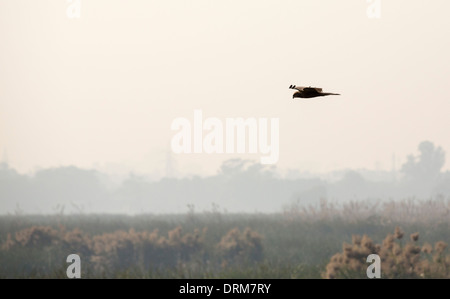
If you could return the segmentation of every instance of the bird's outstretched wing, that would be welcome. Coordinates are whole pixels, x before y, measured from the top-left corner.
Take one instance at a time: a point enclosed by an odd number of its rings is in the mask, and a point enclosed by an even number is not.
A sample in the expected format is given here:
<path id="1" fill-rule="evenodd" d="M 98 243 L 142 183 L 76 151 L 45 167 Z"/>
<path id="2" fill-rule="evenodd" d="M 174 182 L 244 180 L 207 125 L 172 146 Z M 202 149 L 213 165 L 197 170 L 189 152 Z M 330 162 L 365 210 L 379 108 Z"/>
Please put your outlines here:
<path id="1" fill-rule="evenodd" d="M 308 88 L 304 88 L 303 91 L 310 93 L 321 93 L 323 89 L 322 88 L 310 87 L 306 87 Z"/>
<path id="2" fill-rule="evenodd" d="M 302 91 L 310 93 L 321 93 L 323 89 L 322 88 L 310 87 L 305 87 L 293 85 L 290 85 L 289 89 L 295 89 L 299 91 Z"/>
<path id="3" fill-rule="evenodd" d="M 291 89 L 295 89 L 299 91 L 303 91 L 305 87 L 298 86 L 294 85 L 290 85 L 289 89 L 290 88 Z"/>

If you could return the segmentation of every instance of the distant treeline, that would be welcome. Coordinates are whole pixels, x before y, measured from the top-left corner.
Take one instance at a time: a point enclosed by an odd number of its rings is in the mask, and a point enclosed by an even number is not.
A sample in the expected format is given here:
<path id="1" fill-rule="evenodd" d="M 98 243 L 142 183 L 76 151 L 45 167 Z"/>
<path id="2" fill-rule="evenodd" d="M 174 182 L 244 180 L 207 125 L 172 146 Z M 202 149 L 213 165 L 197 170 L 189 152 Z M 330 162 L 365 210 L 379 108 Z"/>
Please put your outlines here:
<path id="1" fill-rule="evenodd" d="M 450 195 L 450 172 L 441 172 L 445 161 L 445 153 L 440 147 L 436 147 L 430 142 L 426 141 L 419 144 L 419 156 L 410 156 L 397 175 L 387 173 L 382 180 L 371 180 L 366 171 L 347 170 L 338 180 L 332 182 L 318 178 L 281 177 L 274 169 L 251 161 L 237 159 L 225 161 L 216 175 L 207 177 L 166 178 L 156 181 L 132 174 L 119 184 L 113 184 L 105 174 L 95 170 L 86 170 L 71 166 L 39 170 L 33 175 L 21 175 L 4 163 L 0 164 L 0 214 L 42 213 L 182 213 L 191 210 L 199 211 L 214 210 L 233 212 L 279 212 L 293 203 L 303 205 L 319 204 L 321 199 L 339 202 L 372 199 L 394 199 L 415 198 L 426 199 L 440 195 L 446 197 Z"/>

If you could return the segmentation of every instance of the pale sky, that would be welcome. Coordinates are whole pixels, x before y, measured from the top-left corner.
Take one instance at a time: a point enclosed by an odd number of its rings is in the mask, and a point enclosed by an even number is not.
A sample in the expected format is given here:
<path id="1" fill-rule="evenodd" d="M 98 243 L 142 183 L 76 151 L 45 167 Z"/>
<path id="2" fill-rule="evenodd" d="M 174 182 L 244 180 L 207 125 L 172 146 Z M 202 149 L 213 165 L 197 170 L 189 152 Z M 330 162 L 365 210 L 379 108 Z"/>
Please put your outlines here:
<path id="1" fill-rule="evenodd" d="M 195 109 L 202 109 L 204 118 L 263 117 L 278 117 L 280 125 L 280 150 L 277 168 L 319 172 L 348 168 L 391 169 L 393 153 L 397 158 L 399 167 L 423 140 L 428 140 L 450 152 L 450 17 L 450 2 L 442 0 L 381 0 L 381 19 L 368 19 L 366 0 L 250 1 L 173 0 L 155 1 L 81 0 L 81 18 L 70 19 L 66 14 L 68 3 L 64 0 L 0 0 L 0 153 L 6 151 L 9 164 L 21 172 L 30 172 L 38 168 L 72 165 L 114 172 L 128 171 L 164 175 L 171 138 L 177 133 L 169 129 L 174 118 L 183 117 L 193 120 Z M 184 154 L 174 156 L 178 173 L 213 174 L 223 161 L 237 156 L 259 160 L 260 155 Z M 292 100 L 291 84 L 322 87 L 326 91 L 341 93 L 340 97 L 328 97 L 309 100 Z"/>

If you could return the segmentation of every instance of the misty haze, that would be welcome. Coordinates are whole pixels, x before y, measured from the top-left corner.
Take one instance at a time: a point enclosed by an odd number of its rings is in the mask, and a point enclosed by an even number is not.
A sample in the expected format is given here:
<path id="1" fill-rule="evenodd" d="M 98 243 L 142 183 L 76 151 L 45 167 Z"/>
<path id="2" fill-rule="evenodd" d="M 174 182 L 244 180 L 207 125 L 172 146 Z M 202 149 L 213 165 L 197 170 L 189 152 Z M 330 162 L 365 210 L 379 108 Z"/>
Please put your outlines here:
<path id="1" fill-rule="evenodd" d="M 274 166 L 267 166 L 251 160 L 235 159 L 225 161 L 216 174 L 212 176 L 166 177 L 157 180 L 141 175 L 130 174 L 118 180 L 96 170 L 83 169 L 72 166 L 53 168 L 39 170 L 32 175 L 23 175 L 18 173 L 5 162 L 0 165 L 0 195 L 3 200 L 0 204 L 0 210 L 5 213 L 49 214 L 63 212 L 70 213 L 159 214 L 186 213 L 189 205 L 200 212 L 219 208 L 222 212 L 247 213 L 259 212 L 268 213 L 280 213 L 294 204 L 305 207 L 316 206 L 324 199 L 339 205 L 351 201 L 381 201 L 385 202 L 404 199 L 421 200 L 450 197 L 450 171 L 441 171 L 445 161 L 445 151 L 428 140 L 420 143 L 416 153 L 409 155 L 407 161 L 397 169 L 391 171 L 373 170 L 353 170 L 349 169 L 317 175 L 296 170 L 291 170 L 286 173 L 279 173 Z M 168 164 L 170 174 L 170 158 Z"/>
<path id="2" fill-rule="evenodd" d="M 249 0 L 242 2 L 197 0 L 135 1 L 84 0 L 62 1 L 0 0 L 0 278 L 380 278 L 450 278 L 450 160 L 449 115 L 450 25 L 448 1 L 326 0 Z"/>

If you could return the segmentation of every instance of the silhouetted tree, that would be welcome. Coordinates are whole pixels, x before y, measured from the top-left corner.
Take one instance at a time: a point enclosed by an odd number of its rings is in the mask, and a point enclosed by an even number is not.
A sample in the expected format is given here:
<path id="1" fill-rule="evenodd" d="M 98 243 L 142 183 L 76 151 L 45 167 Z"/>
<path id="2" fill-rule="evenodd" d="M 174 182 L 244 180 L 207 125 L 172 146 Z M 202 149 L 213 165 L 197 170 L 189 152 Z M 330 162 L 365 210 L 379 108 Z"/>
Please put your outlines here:
<path id="1" fill-rule="evenodd" d="M 408 156 L 408 161 L 403 165 L 401 170 L 405 175 L 406 179 L 409 180 L 421 182 L 434 182 L 440 176 L 441 170 L 445 163 L 445 153 L 441 147 L 435 147 L 433 143 L 429 141 L 424 141 L 419 144 L 418 149 L 420 154 L 416 157 L 412 155 Z"/>

